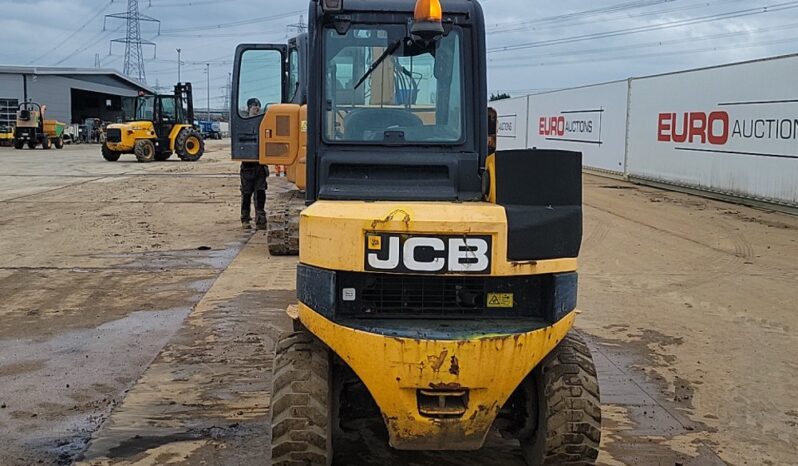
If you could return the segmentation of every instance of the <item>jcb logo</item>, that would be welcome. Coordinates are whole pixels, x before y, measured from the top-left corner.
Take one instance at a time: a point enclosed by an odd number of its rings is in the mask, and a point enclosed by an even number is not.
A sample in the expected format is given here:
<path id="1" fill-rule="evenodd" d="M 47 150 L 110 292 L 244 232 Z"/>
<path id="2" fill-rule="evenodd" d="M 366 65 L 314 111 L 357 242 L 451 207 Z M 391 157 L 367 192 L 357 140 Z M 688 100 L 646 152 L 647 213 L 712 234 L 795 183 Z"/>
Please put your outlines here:
<path id="1" fill-rule="evenodd" d="M 490 236 L 412 236 L 397 234 L 374 233 L 366 235 L 365 248 L 366 270 L 382 272 L 435 274 L 440 273 L 456 273 L 465 274 L 490 272 L 492 241 Z"/>

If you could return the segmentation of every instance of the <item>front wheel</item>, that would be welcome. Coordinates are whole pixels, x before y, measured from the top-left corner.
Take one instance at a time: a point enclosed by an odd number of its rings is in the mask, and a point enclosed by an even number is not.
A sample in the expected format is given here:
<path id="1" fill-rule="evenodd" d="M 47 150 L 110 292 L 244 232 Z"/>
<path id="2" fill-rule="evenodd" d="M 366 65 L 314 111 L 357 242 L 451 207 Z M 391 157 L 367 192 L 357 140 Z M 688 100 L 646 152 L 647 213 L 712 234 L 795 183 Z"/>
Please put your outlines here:
<path id="1" fill-rule="evenodd" d="M 103 144 L 101 149 L 103 157 L 106 161 L 115 162 L 119 160 L 121 153 L 112 150 L 106 145 L 108 144 Z"/>
<path id="2" fill-rule="evenodd" d="M 201 134 L 196 130 L 192 128 L 184 128 L 178 135 L 175 141 L 175 151 L 181 160 L 193 162 L 198 161 L 204 154 L 205 146 Z"/>
<path id="3" fill-rule="evenodd" d="M 328 349 L 309 332 L 303 330 L 282 336 L 278 341 L 273 365 L 271 415 L 271 457 L 273 466 L 291 466 L 295 465 L 316 466 L 328 466 L 332 463 L 331 402 L 331 369 Z"/>
<path id="4" fill-rule="evenodd" d="M 536 423 L 530 424 L 520 440 L 522 452 L 528 465 L 594 465 L 598 456 L 601 434 L 601 408 L 597 374 L 589 348 L 580 336 L 570 333 L 534 372 L 534 377 L 527 379 L 518 390 L 523 391 L 523 397 L 536 403 L 524 403 L 528 407 L 527 414 L 531 419 L 537 419 Z"/>
<path id="5" fill-rule="evenodd" d="M 63 137 L 58 137 L 55 141 L 55 148 L 58 149 L 63 149 L 64 145 L 64 141 Z"/>
<path id="6" fill-rule="evenodd" d="M 15 149 L 20 150 L 24 148 L 24 141 L 16 140 L 15 139 L 13 145 Z"/>
<path id="7" fill-rule="evenodd" d="M 134 149 L 134 153 L 139 163 L 149 163 L 154 161 L 156 156 L 156 151 L 154 143 L 150 140 L 140 140 L 135 143 Z"/>

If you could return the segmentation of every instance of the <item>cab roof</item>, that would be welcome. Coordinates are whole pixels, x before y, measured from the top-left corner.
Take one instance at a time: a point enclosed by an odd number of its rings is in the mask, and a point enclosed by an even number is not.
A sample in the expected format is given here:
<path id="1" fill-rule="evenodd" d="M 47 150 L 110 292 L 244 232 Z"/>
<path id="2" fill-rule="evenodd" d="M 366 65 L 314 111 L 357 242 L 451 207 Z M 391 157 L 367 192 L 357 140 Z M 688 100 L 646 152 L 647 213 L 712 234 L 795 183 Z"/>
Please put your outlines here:
<path id="1" fill-rule="evenodd" d="M 416 0 L 343 0 L 343 5 L 344 11 L 384 12 L 410 12 L 412 13 L 416 4 Z M 476 0 L 441 0 L 444 13 L 468 13 L 474 11 L 479 5 Z"/>

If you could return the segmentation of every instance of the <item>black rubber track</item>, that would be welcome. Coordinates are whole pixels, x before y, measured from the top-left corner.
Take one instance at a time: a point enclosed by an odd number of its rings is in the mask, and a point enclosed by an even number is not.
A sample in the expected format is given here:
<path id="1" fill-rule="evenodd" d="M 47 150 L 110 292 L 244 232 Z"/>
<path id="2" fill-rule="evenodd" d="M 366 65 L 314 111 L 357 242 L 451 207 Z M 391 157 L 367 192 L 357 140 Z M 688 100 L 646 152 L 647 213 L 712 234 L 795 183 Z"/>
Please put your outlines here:
<path id="1" fill-rule="evenodd" d="M 579 335 L 573 333 L 568 335 L 542 363 L 538 371 L 538 424 L 536 432 L 532 438 L 522 442 L 522 448 L 526 461 L 530 466 L 545 465 L 594 465 L 598 456 L 601 434 L 601 415 L 600 394 L 596 371 L 589 348 Z"/>
<path id="2" fill-rule="evenodd" d="M 305 207 L 304 193 L 296 189 L 277 194 L 268 209 L 267 241 L 269 252 L 272 256 L 295 256 L 299 254 L 299 225 L 300 213 Z"/>
<path id="3" fill-rule="evenodd" d="M 332 456 L 330 426 L 330 393 L 329 386 L 330 370 L 328 349 L 306 331 L 300 331 L 282 336 L 277 343 L 272 383 L 271 424 L 272 431 L 271 450 L 272 466 L 327 466 L 331 464 Z"/>

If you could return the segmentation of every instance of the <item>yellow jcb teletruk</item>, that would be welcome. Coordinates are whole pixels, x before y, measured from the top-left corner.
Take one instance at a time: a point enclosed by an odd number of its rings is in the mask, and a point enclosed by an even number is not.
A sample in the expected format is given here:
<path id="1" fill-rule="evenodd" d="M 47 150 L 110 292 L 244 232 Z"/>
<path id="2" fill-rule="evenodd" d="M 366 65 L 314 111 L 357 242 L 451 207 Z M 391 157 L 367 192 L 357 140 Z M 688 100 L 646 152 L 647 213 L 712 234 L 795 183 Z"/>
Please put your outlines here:
<path id="1" fill-rule="evenodd" d="M 117 162 L 122 154 L 134 154 L 139 162 L 167 161 L 175 152 L 182 161 L 196 162 L 204 155 L 204 142 L 200 133 L 194 126 L 193 96 L 191 83 L 177 83 L 173 95 L 146 95 L 123 100 L 125 123 L 107 125 L 105 142 L 102 147 L 102 155 L 106 161 Z"/>
<path id="2" fill-rule="evenodd" d="M 381 415 L 390 446 L 400 450 L 478 450 L 490 433 L 516 439 L 529 465 L 594 464 L 599 451 L 601 416 L 597 375 L 588 346 L 572 330 L 577 312 L 577 263 L 582 237 L 581 153 L 545 150 L 495 151 L 496 117 L 487 104 L 485 25 L 481 5 L 471 0 L 362 0 L 313 0 L 309 8 L 307 107 L 287 103 L 288 62 L 285 47 L 240 45 L 234 72 L 234 125 L 259 123 L 260 153 L 237 153 L 268 164 L 288 164 L 306 152 L 307 208 L 300 214 L 300 250 L 297 277 L 298 304 L 289 309 L 295 331 L 280 338 L 276 346 L 271 405 L 272 465 L 331 465 L 343 438 L 350 441 L 372 412 Z M 264 119 L 243 118 L 246 102 L 254 96 L 269 106 Z"/>

